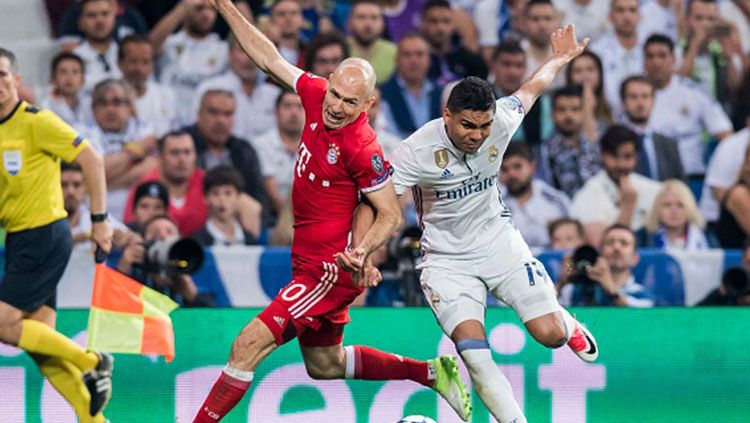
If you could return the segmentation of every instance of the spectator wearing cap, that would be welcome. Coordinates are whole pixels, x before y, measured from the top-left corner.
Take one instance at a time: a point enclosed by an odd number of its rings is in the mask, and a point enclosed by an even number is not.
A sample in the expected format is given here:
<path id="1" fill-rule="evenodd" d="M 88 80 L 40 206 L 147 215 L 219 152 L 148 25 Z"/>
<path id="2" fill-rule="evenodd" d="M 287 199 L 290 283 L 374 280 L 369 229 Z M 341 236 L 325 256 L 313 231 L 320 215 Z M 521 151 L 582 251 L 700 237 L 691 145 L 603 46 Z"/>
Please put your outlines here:
<path id="1" fill-rule="evenodd" d="M 169 204 L 169 194 L 166 186 L 156 181 L 151 181 L 142 183 L 136 187 L 134 196 L 132 213 L 135 219 L 127 225 L 135 232 L 141 232 L 143 226 L 148 220 L 157 215 L 166 214 Z"/>

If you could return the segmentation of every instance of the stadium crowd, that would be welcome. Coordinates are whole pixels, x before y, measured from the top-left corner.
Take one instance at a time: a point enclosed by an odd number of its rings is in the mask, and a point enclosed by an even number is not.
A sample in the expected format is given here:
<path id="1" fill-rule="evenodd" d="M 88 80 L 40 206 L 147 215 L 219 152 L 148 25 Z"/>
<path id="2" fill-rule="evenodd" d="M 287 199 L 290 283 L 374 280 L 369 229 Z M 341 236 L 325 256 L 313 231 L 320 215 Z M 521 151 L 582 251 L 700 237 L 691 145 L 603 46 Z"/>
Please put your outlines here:
<path id="1" fill-rule="evenodd" d="M 500 178 L 503 201 L 530 246 L 569 252 L 560 280 L 563 303 L 611 305 L 612 292 L 625 292 L 626 302 L 613 305 L 650 306 L 653 302 L 631 274 L 640 247 L 694 251 L 716 248 L 748 250 L 750 224 L 750 0 L 277 0 L 236 0 L 237 6 L 275 42 L 286 60 L 325 78 L 347 57 L 365 58 L 375 67 L 379 89 L 369 117 L 386 155 L 420 126 L 439 116 L 454 82 L 469 75 L 490 80 L 498 97 L 515 92 L 532 71 L 551 56 L 550 34 L 561 25 L 573 23 L 580 37 L 591 37 L 587 51 L 572 62 L 526 116 L 504 156 Z M 23 99 L 54 111 L 87 138 L 105 158 L 109 215 L 118 221 L 115 243 L 123 252 L 118 268 L 126 272 L 143 257 L 143 242 L 158 219 L 206 245 L 290 245 L 293 237 L 290 195 L 297 150 L 304 124 L 304 112 L 298 95 L 282 88 L 257 69 L 206 0 L 46 0 L 59 51 L 50 61 L 51 77 L 48 87 L 25 86 Z M 75 241 L 85 246 L 90 225 L 79 168 L 63 167 L 64 199 Z M 572 252 L 584 245 L 594 245 L 602 254 L 584 272 L 598 284 L 598 292 L 579 293 L 568 284 L 574 271 Z M 407 225 L 418 225 L 414 204 L 407 206 Z M 399 247 L 383 250 L 376 262 L 386 263 Z M 705 300 L 720 304 L 727 288 Z M 749 290 L 735 295 L 747 304 Z M 189 284 L 180 291 L 196 296 Z"/>

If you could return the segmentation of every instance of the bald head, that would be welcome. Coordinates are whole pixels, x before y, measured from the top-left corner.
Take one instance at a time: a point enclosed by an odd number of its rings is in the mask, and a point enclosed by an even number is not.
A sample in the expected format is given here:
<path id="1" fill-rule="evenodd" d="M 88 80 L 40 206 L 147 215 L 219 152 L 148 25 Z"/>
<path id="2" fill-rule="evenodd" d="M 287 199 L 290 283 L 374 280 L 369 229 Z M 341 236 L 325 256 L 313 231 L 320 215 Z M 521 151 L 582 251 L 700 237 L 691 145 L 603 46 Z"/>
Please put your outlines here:
<path id="1" fill-rule="evenodd" d="M 325 126 L 330 129 L 337 129 L 348 125 L 356 120 L 361 115 L 367 112 L 374 101 L 375 75 L 372 65 L 361 59 L 351 58 L 343 61 L 330 76 L 327 90 L 323 105 L 323 117 Z"/>
<path id="2" fill-rule="evenodd" d="M 353 84 L 364 83 L 366 88 L 365 94 L 369 97 L 373 95 L 375 87 L 376 79 L 375 71 L 370 63 L 363 59 L 359 58 L 347 58 L 339 64 L 339 65 L 331 76 L 337 75 L 340 78 L 344 79 Z"/>

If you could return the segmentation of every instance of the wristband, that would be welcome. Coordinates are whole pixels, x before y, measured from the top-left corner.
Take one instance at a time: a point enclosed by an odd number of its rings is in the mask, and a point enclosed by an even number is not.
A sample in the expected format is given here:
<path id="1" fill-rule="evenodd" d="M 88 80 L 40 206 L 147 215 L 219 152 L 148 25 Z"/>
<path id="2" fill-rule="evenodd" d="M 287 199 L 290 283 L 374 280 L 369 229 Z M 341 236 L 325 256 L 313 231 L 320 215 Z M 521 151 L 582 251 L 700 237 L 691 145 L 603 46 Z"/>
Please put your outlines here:
<path id="1" fill-rule="evenodd" d="M 104 213 L 92 213 L 90 216 L 92 224 L 93 223 L 97 223 L 106 221 L 108 217 L 108 213 L 106 212 L 102 212 Z"/>

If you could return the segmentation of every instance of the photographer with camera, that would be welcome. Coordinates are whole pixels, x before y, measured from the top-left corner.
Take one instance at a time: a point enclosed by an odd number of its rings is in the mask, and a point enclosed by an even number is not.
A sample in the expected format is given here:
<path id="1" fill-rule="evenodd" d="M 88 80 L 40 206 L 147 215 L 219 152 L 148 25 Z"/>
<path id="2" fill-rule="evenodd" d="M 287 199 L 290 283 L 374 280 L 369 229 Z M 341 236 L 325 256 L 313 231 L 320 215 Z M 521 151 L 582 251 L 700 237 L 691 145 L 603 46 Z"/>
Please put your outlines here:
<path id="1" fill-rule="evenodd" d="M 725 271 L 718 287 L 708 293 L 708 295 L 695 305 L 700 306 L 750 306 L 750 238 L 745 240 L 743 247 L 743 254 L 742 267 L 731 268 Z"/>
<path id="2" fill-rule="evenodd" d="M 615 224 L 605 229 L 601 246 L 601 256 L 594 247 L 584 245 L 575 250 L 572 260 L 573 264 L 562 271 L 558 283 L 561 304 L 568 306 L 609 306 L 632 307 L 652 307 L 654 303 L 652 294 L 643 286 L 636 282 L 632 270 L 640 260 L 636 250 L 636 236 L 629 227 L 621 224 Z"/>
<path id="3" fill-rule="evenodd" d="M 136 239 L 125 248 L 121 259 L 118 265 L 118 270 L 138 281 L 170 297 L 182 307 L 214 307 L 216 302 L 214 294 L 199 292 L 190 274 L 199 269 L 203 262 L 204 254 L 201 245 L 191 238 L 180 238 L 177 224 L 169 216 L 162 214 L 153 217 L 144 224 L 141 238 Z"/>

